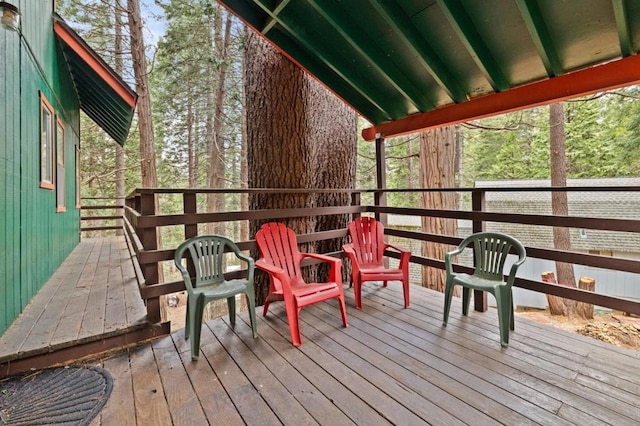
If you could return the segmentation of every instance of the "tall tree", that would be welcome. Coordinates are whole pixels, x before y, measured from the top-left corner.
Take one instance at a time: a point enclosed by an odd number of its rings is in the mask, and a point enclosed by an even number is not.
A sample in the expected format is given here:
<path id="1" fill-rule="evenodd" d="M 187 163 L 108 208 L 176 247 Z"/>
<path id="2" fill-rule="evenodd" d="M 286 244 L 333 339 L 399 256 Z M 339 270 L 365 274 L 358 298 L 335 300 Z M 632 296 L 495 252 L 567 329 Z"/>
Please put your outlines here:
<path id="1" fill-rule="evenodd" d="M 250 187 L 269 188 L 352 188 L 355 182 L 356 126 L 356 114 L 344 104 L 255 34 L 251 33 L 248 37 L 245 58 L 245 84 L 247 124 L 248 178 Z M 269 195 L 262 194 L 250 197 L 250 209 L 279 208 L 300 208 L 321 206 L 331 200 L 305 192 L 297 194 Z M 319 227 L 329 226 L 325 220 L 318 221 L 314 216 L 289 220 L 288 224 L 297 233 L 312 233 Z M 257 279 L 256 302 L 262 305 L 268 289 L 268 282 Z M 252 223 L 252 235 L 261 224 Z M 316 247 L 306 247 L 310 251 L 316 251 Z"/>
<path id="2" fill-rule="evenodd" d="M 564 119 L 564 109 L 562 103 L 550 104 L 549 122 L 550 130 L 550 155 L 551 187 L 566 187 L 567 180 L 566 175 Z M 559 284 L 576 287 L 575 277 L 572 263 L 556 262 L 557 279 Z M 552 214 L 562 216 L 569 216 L 567 193 L 563 191 L 552 192 Z M 553 227 L 553 233 L 554 247 L 559 250 L 570 250 L 571 246 L 569 227 Z M 549 299 L 554 297 L 548 295 L 550 310 L 552 314 L 557 315 L 565 313 L 558 310 L 563 308 L 554 302 L 558 299 Z M 565 298 L 564 303 L 567 315 L 571 318 L 575 313 L 575 303 Z"/>
<path id="3" fill-rule="evenodd" d="M 147 65 L 145 43 L 143 33 L 143 26 L 139 0 L 127 0 L 131 53 L 138 97 L 137 113 L 140 143 L 140 158 L 142 181 L 144 187 L 156 187 L 158 181 L 156 167 L 156 158 L 154 142 L 154 133 L 148 72 Z"/>
<path id="4" fill-rule="evenodd" d="M 420 179 L 422 188 L 452 188 L 456 186 L 455 170 L 456 166 L 456 127 L 450 126 L 422 132 L 420 136 Z M 455 192 L 422 192 L 422 208 L 433 209 L 457 209 L 457 196 Z M 457 235 L 457 224 L 455 219 L 449 219 L 433 217 L 422 217 L 422 228 L 424 232 L 453 236 Z M 422 286 L 444 292 L 445 283 L 444 270 L 428 267 L 423 267 Z M 424 242 L 422 246 L 422 255 L 434 259 L 443 260 L 445 253 L 451 249 L 443 244 Z"/>

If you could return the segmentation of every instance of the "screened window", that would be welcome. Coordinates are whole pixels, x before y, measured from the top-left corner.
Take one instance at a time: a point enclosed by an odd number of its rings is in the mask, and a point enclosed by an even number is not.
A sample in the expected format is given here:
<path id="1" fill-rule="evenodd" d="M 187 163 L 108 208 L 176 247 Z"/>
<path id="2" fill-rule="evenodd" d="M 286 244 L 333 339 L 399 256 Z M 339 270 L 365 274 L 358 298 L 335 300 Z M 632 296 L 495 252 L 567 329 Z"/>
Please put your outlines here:
<path id="1" fill-rule="evenodd" d="M 64 127 L 61 121 L 58 118 L 56 129 L 56 210 L 59 212 L 66 210 L 66 203 L 65 199 L 66 195 L 66 188 L 65 157 L 65 134 Z"/>
<path id="2" fill-rule="evenodd" d="M 43 188 L 54 189 L 53 173 L 53 144 L 54 140 L 53 121 L 53 109 L 41 93 L 40 124 L 40 154 L 41 158 L 40 165 L 40 186 Z"/>
<path id="3" fill-rule="evenodd" d="M 75 167 L 76 173 L 75 177 L 76 181 L 75 192 L 76 204 L 76 208 L 80 208 L 81 204 L 81 184 L 80 161 L 80 151 L 78 146 L 76 146 L 75 151 Z"/>

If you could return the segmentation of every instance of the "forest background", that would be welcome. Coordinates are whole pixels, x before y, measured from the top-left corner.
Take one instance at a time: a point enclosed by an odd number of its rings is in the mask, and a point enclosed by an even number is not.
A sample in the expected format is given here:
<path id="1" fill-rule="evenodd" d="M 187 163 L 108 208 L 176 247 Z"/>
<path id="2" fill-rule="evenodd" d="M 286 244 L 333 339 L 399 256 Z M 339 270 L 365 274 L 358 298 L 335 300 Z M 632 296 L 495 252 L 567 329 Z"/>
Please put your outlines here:
<path id="1" fill-rule="evenodd" d="M 213 0 L 110 0 L 58 0 L 58 13 L 137 90 L 139 95 L 138 114 L 124 149 L 120 148 L 88 119 L 81 120 L 82 198 L 124 196 L 137 187 L 247 188 L 247 141 L 245 117 L 245 53 L 248 29 Z M 524 179 L 547 179 L 551 178 L 550 107 L 546 106 L 465 123 L 446 130 L 446 134 L 433 136 L 437 143 L 447 136 L 452 145 L 444 156 L 452 160 L 454 186 L 472 188 L 477 180 Z M 640 88 L 634 86 L 563 103 L 565 160 L 564 169 L 567 178 L 640 176 Z M 420 171 L 430 166 L 429 135 L 424 133 L 386 140 L 387 188 L 412 188 L 429 187 Z M 375 146 L 357 138 L 356 189 L 375 188 Z M 233 211 L 247 208 L 240 196 L 230 195 L 223 200 L 202 200 L 199 209 Z M 418 193 L 391 193 L 386 200 L 390 206 L 419 207 L 423 201 Z M 176 246 L 184 234 L 178 230 L 163 229 L 162 239 L 169 246 Z M 181 211 L 181 198 L 163 200 L 161 212 L 167 214 Z M 232 224 L 230 229 L 216 230 L 237 241 L 248 231 Z M 359 119 L 358 131 L 369 124 Z M 148 23 L 158 23 L 151 32 Z"/>

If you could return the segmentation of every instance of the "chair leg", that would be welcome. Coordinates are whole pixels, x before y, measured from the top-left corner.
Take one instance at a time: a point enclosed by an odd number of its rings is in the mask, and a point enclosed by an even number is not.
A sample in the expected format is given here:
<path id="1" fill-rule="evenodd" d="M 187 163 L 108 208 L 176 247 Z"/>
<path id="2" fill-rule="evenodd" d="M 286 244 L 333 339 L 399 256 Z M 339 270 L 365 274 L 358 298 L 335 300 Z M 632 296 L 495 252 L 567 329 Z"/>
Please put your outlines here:
<path id="1" fill-rule="evenodd" d="M 231 326 L 235 326 L 236 320 L 236 303 L 235 296 L 232 296 L 227 298 L 228 310 L 230 322 Z"/>
<path id="2" fill-rule="evenodd" d="M 286 306 L 287 317 L 288 319 L 292 344 L 295 346 L 299 346 L 302 344 L 301 340 L 301 336 L 299 326 L 299 309 L 294 306 Z"/>
<path id="3" fill-rule="evenodd" d="M 467 316 L 469 312 L 471 298 L 472 290 L 469 288 L 463 287 L 463 297 L 462 295 L 463 304 L 462 308 L 464 317 L 465 316 Z"/>
<path id="4" fill-rule="evenodd" d="M 348 327 L 347 319 L 345 302 L 343 294 L 342 294 L 338 296 L 343 324 L 345 328 Z"/>
<path id="5" fill-rule="evenodd" d="M 192 306 L 194 303 L 191 296 L 187 296 L 187 309 L 185 323 L 185 328 L 184 332 L 185 340 L 189 340 L 191 326 L 189 325 L 193 322 L 191 318 L 190 318 L 193 307 Z"/>
<path id="6" fill-rule="evenodd" d="M 190 336 L 191 342 L 191 348 L 192 360 L 198 360 L 199 356 L 200 344 L 201 331 L 203 314 L 204 306 L 204 297 L 201 295 L 193 302 L 190 314 L 191 326 Z"/>
<path id="7" fill-rule="evenodd" d="M 255 309 L 255 297 L 253 293 L 254 292 L 247 292 L 246 294 L 248 307 L 249 311 L 251 325 L 252 327 L 253 337 L 256 338 L 258 334 L 257 333 L 257 325 Z"/>
<path id="8" fill-rule="evenodd" d="M 354 293 L 355 305 L 357 309 L 362 309 L 362 283 L 358 280 L 354 280 L 353 285 L 354 289 Z"/>
<path id="9" fill-rule="evenodd" d="M 264 303 L 263 308 L 263 317 L 266 317 L 267 315 L 268 309 L 270 302 L 267 297 L 267 299 Z"/>
<path id="10" fill-rule="evenodd" d="M 453 290 L 453 285 L 451 281 L 447 280 L 445 288 L 444 303 L 443 322 L 443 326 L 447 325 L 452 300 Z"/>
<path id="11" fill-rule="evenodd" d="M 507 347 L 509 343 L 509 335 L 511 322 L 512 310 L 511 291 L 508 289 L 498 288 L 494 295 L 496 299 L 498 314 L 498 319 L 500 332 L 501 346 L 503 347 Z"/>
<path id="12" fill-rule="evenodd" d="M 384 282 L 383 280 L 383 287 L 387 287 L 388 283 L 389 282 L 385 280 Z"/>
<path id="13" fill-rule="evenodd" d="M 402 281 L 403 286 L 404 296 L 404 303 L 405 301 L 404 307 L 407 308 L 408 308 L 410 303 L 409 294 L 409 288 L 410 284 L 407 278 Z"/>

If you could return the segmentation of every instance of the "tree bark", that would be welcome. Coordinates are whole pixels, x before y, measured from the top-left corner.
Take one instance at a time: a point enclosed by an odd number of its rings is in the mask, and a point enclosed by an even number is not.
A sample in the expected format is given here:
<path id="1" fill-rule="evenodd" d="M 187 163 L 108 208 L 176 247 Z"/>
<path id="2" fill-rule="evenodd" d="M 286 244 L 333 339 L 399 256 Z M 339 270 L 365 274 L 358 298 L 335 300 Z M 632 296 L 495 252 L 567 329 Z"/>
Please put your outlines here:
<path id="1" fill-rule="evenodd" d="M 594 308 L 593 304 L 582 302 L 577 302 L 576 310 L 578 317 L 586 319 L 594 319 Z M 578 288 L 592 292 L 594 292 L 596 283 L 595 279 L 587 277 L 580 277 L 578 284 Z"/>
<path id="2" fill-rule="evenodd" d="M 247 133 L 248 183 L 253 188 L 353 188 L 355 183 L 356 125 L 356 114 L 343 103 L 259 37 L 251 32 L 247 38 L 245 57 L 245 85 Z M 340 197 L 320 196 L 303 192 L 299 194 L 258 194 L 249 197 L 250 209 L 281 208 L 306 208 L 341 202 Z M 298 234 L 310 233 L 327 227 L 345 223 L 344 218 L 328 218 L 307 217 L 287 220 L 287 224 Z M 268 291 L 268 283 L 264 277 L 256 276 L 256 303 L 262 304 Z M 251 235 L 255 234 L 263 222 L 251 222 Z M 316 252 L 318 247 L 308 245 L 301 250 Z M 315 278 L 314 271 L 307 271 L 307 279 Z"/>
<path id="3" fill-rule="evenodd" d="M 142 185 L 145 187 L 157 187 L 157 180 L 156 161 L 154 143 L 154 135 L 151 104 L 148 75 L 146 65 L 145 46 L 142 28 L 142 23 L 139 0 L 127 0 L 129 15 L 129 20 L 130 40 L 132 60 L 136 84 L 136 91 L 138 95 L 137 111 L 140 145 L 141 169 Z"/>
<path id="4" fill-rule="evenodd" d="M 422 188 L 450 188 L 456 186 L 455 177 L 455 143 L 456 133 L 455 128 L 451 126 L 427 131 L 420 134 L 420 172 Z M 457 209 L 457 197 L 455 192 L 423 192 L 422 197 L 422 208 L 433 209 Z M 422 224 L 423 232 L 453 236 L 457 235 L 457 220 L 431 217 L 422 217 Z M 444 270 L 428 267 L 423 267 L 422 276 L 422 286 L 443 292 L 445 285 Z M 424 242 L 422 246 L 422 255 L 434 259 L 443 260 L 445 252 L 450 251 L 451 247 L 436 243 Z"/>
<path id="5" fill-rule="evenodd" d="M 551 187 L 562 187 L 566 186 L 565 137 L 564 132 L 564 111 L 562 103 L 550 104 L 550 153 Z M 558 283 L 572 287 L 576 287 L 573 265 L 568 263 L 556 262 L 556 267 Z M 568 216 L 568 200 L 567 193 L 563 191 L 552 192 L 552 215 Z M 570 250 L 571 246 L 569 227 L 553 227 L 554 248 L 561 250 Z M 571 319 L 576 315 L 575 301 L 569 299 L 563 299 L 566 315 Z M 561 315 L 556 311 L 551 311 L 552 302 L 549 302 L 551 315 Z M 547 295 L 548 300 L 554 296 Z"/>
<path id="6" fill-rule="evenodd" d="M 227 73 L 227 59 L 231 34 L 231 14 L 226 13 L 226 19 L 223 26 L 223 8 L 218 6 L 215 15 L 213 27 L 213 39 L 214 53 L 217 58 L 218 66 L 213 68 L 212 84 L 215 81 L 215 90 L 208 96 L 212 96 L 211 102 L 212 114 L 209 129 L 211 133 L 209 137 L 209 167 L 208 180 L 209 188 L 225 188 L 225 152 L 223 131 L 223 104 L 225 92 L 225 84 Z M 224 211 L 224 194 L 207 194 L 207 212 Z M 209 228 L 212 234 L 224 234 L 223 224 L 213 222 Z"/>

